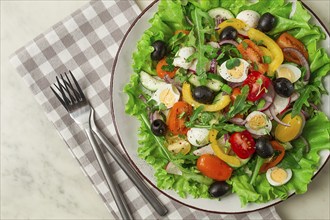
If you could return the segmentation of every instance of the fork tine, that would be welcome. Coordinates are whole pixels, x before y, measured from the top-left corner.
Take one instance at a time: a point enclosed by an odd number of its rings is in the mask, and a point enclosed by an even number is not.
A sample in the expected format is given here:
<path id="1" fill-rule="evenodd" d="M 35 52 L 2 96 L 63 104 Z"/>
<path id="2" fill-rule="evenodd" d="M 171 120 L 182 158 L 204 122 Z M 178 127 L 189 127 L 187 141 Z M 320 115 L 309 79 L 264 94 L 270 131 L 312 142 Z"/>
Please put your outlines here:
<path id="1" fill-rule="evenodd" d="M 65 80 L 62 74 L 60 74 L 60 76 L 64 84 L 64 86 L 69 96 L 70 100 L 72 104 L 76 103 L 78 100 L 75 99 L 75 96 L 72 95 L 72 92 L 70 92 L 70 88 L 72 91 L 73 89 L 69 82 L 65 81 Z"/>
<path id="2" fill-rule="evenodd" d="M 56 86 L 57 88 L 60 92 L 62 96 L 65 103 L 65 106 L 67 110 L 70 104 L 70 100 L 67 97 L 63 89 L 64 89 L 68 92 L 66 93 L 70 93 L 66 90 L 68 89 L 64 87 L 60 82 L 58 77 L 56 75 L 57 84 L 58 82 L 58 87 Z M 62 79 L 63 81 L 63 76 Z"/>
<path id="3" fill-rule="evenodd" d="M 62 97 L 61 98 L 55 90 L 54 90 L 52 86 L 50 86 L 51 89 L 57 98 L 66 109 L 67 109 L 68 111 L 67 106 L 65 102 Z M 54 84 L 54 86 L 58 89 L 60 88 L 56 87 L 58 86 Z"/>
<path id="4" fill-rule="evenodd" d="M 70 70 L 69 71 L 69 72 L 77 88 L 79 92 L 79 94 L 82 100 L 85 100 L 85 96 L 82 90 L 74 76 Z"/>
<path id="5" fill-rule="evenodd" d="M 67 84 L 70 88 L 72 91 L 77 102 L 81 100 L 81 96 L 80 98 L 78 91 L 76 90 L 71 82 L 70 78 L 69 78 L 67 73 L 65 73 L 66 78 L 67 80 Z"/>

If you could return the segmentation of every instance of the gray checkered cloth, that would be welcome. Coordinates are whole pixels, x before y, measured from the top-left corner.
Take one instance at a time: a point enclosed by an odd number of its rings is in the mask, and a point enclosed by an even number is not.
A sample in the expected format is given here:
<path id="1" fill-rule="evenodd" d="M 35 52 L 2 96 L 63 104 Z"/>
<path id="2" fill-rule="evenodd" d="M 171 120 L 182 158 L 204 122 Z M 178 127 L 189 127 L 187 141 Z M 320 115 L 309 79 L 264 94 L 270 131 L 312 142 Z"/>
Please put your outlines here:
<path id="1" fill-rule="evenodd" d="M 106 184 L 89 142 L 84 132 L 71 118 L 49 88 L 54 81 L 56 75 L 71 70 L 81 85 L 86 95 L 96 112 L 95 119 L 98 126 L 113 143 L 118 143 L 110 112 L 110 94 L 109 89 L 111 68 L 120 43 L 126 31 L 141 11 L 133 0 L 123 0 L 117 1 L 111 0 L 109 1 L 93 1 L 78 10 L 20 49 L 11 57 L 11 61 L 32 92 L 38 102 L 43 108 L 48 118 L 54 125 L 68 146 L 72 154 L 76 158 L 85 174 L 90 180 L 97 192 L 102 198 L 106 206 L 116 218 L 120 217 L 118 210 Z M 220 215 L 207 213 L 192 209 L 171 200 L 156 190 L 154 192 L 170 211 L 163 219 L 280 219 L 273 207 L 246 214 L 228 215 Z M 136 219 L 162 219 L 143 198 L 135 186 L 114 161 L 109 154 L 105 152 L 109 164 L 129 204 L 130 209 Z"/>

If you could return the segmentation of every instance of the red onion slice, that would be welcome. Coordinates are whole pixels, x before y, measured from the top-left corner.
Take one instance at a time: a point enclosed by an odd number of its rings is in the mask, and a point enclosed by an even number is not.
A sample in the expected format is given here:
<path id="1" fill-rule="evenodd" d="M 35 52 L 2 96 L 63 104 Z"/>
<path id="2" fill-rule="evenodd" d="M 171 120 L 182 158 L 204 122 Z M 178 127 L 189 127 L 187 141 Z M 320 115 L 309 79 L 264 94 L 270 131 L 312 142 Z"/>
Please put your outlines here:
<path id="1" fill-rule="evenodd" d="M 289 127 L 290 127 L 290 125 L 283 122 L 276 116 L 275 109 L 274 105 L 271 105 L 269 109 L 271 115 L 275 121 L 284 126 Z"/>
<path id="2" fill-rule="evenodd" d="M 247 121 L 241 118 L 231 118 L 229 121 L 234 124 L 236 125 L 243 126 L 246 122 Z"/>
<path id="3" fill-rule="evenodd" d="M 214 73 L 218 72 L 217 71 L 217 63 L 216 59 L 212 59 L 210 65 L 209 72 Z"/>
<path id="4" fill-rule="evenodd" d="M 238 43 L 236 41 L 232 40 L 223 40 L 219 42 L 219 44 L 220 46 L 226 44 L 231 44 L 235 46 L 238 46 Z"/>
<path id="5" fill-rule="evenodd" d="M 259 110 L 259 111 L 263 111 L 267 110 L 271 106 L 273 102 L 275 97 L 275 93 L 274 88 L 272 84 L 270 84 L 270 86 L 266 89 L 268 90 L 267 93 L 265 93 L 262 97 L 266 102 L 264 106 L 260 109 Z"/>
<path id="6" fill-rule="evenodd" d="M 294 92 L 290 97 L 290 102 L 293 103 L 294 102 L 299 98 L 300 94 L 298 92 Z"/>
<path id="7" fill-rule="evenodd" d="M 300 63 L 306 70 L 306 72 L 304 77 L 304 81 L 307 82 L 308 82 L 310 77 L 311 71 L 310 73 L 310 68 L 309 64 L 307 60 L 302 53 L 298 50 L 294 48 L 288 47 L 287 48 L 283 48 L 283 52 L 286 53 L 293 53 L 298 58 Z"/>
<path id="8" fill-rule="evenodd" d="M 236 83 L 232 82 L 227 82 L 228 85 L 232 88 L 234 88 L 242 86 L 243 82 Z"/>
<path id="9" fill-rule="evenodd" d="M 182 91 L 182 87 L 180 83 L 177 82 L 173 79 L 168 76 L 168 74 L 166 74 L 163 79 L 164 79 L 164 80 L 166 83 L 174 85 L 180 92 Z"/>

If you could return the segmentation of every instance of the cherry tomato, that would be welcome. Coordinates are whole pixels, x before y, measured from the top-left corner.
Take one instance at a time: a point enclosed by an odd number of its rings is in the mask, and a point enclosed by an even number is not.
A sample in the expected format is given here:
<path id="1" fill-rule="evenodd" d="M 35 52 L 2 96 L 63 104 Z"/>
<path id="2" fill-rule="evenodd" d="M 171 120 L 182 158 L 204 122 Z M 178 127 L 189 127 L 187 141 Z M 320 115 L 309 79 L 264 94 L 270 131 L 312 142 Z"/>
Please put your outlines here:
<path id="1" fill-rule="evenodd" d="M 270 142 L 274 150 L 275 154 L 271 160 L 271 161 L 268 162 L 263 164 L 260 169 L 259 172 L 260 173 L 265 173 L 268 169 L 273 167 L 277 165 L 283 158 L 285 154 L 285 149 L 280 143 L 276 141 L 272 141 Z"/>
<path id="2" fill-rule="evenodd" d="M 189 129 L 185 126 L 185 122 L 189 120 L 189 118 L 192 114 L 193 110 L 193 107 L 187 103 L 183 101 L 179 101 L 174 104 L 169 113 L 169 115 L 167 121 L 168 128 L 172 133 L 172 134 L 176 135 L 183 134 L 181 135 L 187 134 L 187 133 Z"/>
<path id="3" fill-rule="evenodd" d="M 261 73 L 264 74 L 268 69 L 268 64 L 263 62 L 262 63 L 264 54 L 263 52 L 254 42 L 248 39 L 244 39 L 237 47 L 237 48 L 242 55 L 244 59 L 251 63 L 251 71 L 256 70 Z"/>
<path id="4" fill-rule="evenodd" d="M 280 47 L 281 49 L 289 47 L 294 48 L 301 52 L 306 59 L 307 61 L 308 59 L 308 53 L 303 43 L 288 33 L 286 32 L 282 33 L 276 42 Z M 297 64 L 301 65 L 300 61 L 299 60 L 296 56 L 296 55 L 289 53 L 284 53 L 284 55 L 285 59 L 289 62 L 293 62 Z"/>
<path id="5" fill-rule="evenodd" d="M 165 56 L 164 58 L 160 60 L 157 64 L 156 69 L 157 74 L 160 78 L 164 78 L 166 74 L 167 75 L 171 78 L 173 78 L 174 77 L 176 72 L 178 68 L 175 67 L 168 64 L 166 60 L 167 59 Z M 168 70 L 171 69 L 171 71 Z"/>
<path id="6" fill-rule="evenodd" d="M 219 181 L 223 181 L 228 180 L 231 176 L 233 169 L 223 161 L 221 159 L 214 155 L 208 154 L 204 154 L 198 158 L 197 163 L 197 169 L 204 175 L 215 180 Z"/>
<path id="7" fill-rule="evenodd" d="M 250 157 L 255 151 L 255 142 L 250 133 L 246 130 L 243 130 L 245 131 L 235 133 L 230 136 L 229 141 L 231 145 L 232 150 L 236 153 L 236 155 L 242 159 L 246 159 Z"/>
<path id="8" fill-rule="evenodd" d="M 237 96 L 241 94 L 241 89 L 237 87 L 232 90 L 232 94 L 230 96 L 232 102 L 234 102 L 236 100 Z"/>
<path id="9" fill-rule="evenodd" d="M 243 82 L 243 86 L 246 85 L 250 86 L 249 87 L 249 93 L 247 97 L 248 100 L 251 101 L 256 101 L 260 99 L 266 92 L 271 83 L 271 80 L 266 76 L 257 71 L 253 71 L 248 75 L 246 80 Z"/>

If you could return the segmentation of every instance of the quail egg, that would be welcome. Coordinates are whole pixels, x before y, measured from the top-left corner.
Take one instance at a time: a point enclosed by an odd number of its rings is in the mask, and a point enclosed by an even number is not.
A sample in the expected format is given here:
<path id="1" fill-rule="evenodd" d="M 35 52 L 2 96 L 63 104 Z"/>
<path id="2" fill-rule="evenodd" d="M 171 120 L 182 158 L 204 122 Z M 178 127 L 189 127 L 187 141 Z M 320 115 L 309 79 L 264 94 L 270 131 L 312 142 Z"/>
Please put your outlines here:
<path id="1" fill-rule="evenodd" d="M 216 69 L 218 69 L 218 73 L 221 77 L 227 81 L 232 82 L 243 82 L 247 77 L 249 66 L 250 65 L 247 61 L 243 60 L 245 59 L 235 58 L 238 65 L 236 65 L 229 67 L 230 66 L 228 62 L 232 62 L 232 59 L 225 61 L 227 62 L 222 63 L 220 67 Z"/>
<path id="2" fill-rule="evenodd" d="M 269 134 L 272 128 L 272 124 L 267 115 L 259 111 L 252 111 L 246 118 L 246 122 L 245 126 L 247 129 L 251 134 L 260 135 L 264 135 Z"/>
<path id="3" fill-rule="evenodd" d="M 280 186 L 286 184 L 292 177 L 292 173 L 291 169 L 283 169 L 275 166 L 267 170 L 266 175 L 267 181 L 273 186 Z"/>
<path id="4" fill-rule="evenodd" d="M 158 105 L 162 103 L 168 108 L 174 107 L 173 106 L 174 104 L 179 101 L 180 97 L 180 93 L 176 87 L 174 85 L 170 84 L 166 84 L 159 87 L 154 94 L 153 93 L 152 99 L 156 101 Z"/>

